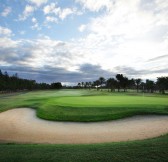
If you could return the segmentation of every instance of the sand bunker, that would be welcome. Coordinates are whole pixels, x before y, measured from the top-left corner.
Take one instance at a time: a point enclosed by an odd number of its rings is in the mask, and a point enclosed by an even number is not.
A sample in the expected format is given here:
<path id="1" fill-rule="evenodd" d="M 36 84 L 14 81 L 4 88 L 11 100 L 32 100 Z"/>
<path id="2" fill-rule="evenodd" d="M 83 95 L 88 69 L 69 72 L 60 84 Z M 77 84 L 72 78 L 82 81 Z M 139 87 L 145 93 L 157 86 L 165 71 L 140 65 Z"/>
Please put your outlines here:
<path id="1" fill-rule="evenodd" d="M 37 118 L 35 110 L 28 108 L 21 108 L 9 110 L 0 114 L 0 142 L 8 142 L 31 143 L 49 143 L 64 144 L 87 143 L 95 143 L 110 142 L 119 141 L 138 140 L 143 139 L 160 136 L 160 135 L 168 133 L 168 116 L 158 116 L 154 115 L 142 116 L 137 116 L 125 119 L 120 120 L 103 122 L 87 123 L 61 122 L 56 122 L 48 121 Z"/>

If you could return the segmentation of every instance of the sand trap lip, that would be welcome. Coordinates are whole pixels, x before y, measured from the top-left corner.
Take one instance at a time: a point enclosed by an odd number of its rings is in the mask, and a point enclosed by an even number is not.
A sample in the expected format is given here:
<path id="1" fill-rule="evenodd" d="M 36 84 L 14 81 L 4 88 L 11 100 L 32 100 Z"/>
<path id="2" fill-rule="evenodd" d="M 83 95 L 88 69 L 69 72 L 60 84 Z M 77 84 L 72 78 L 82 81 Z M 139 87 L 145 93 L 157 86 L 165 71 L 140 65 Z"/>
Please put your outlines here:
<path id="1" fill-rule="evenodd" d="M 113 142 L 122 141 L 137 140 L 155 137 L 168 133 L 168 116 L 158 116 L 154 115 L 140 116 L 135 116 L 130 118 L 122 119 L 114 121 L 110 121 L 94 123 L 85 123 L 63 122 L 55 122 L 43 120 L 36 117 L 36 111 L 32 109 L 28 108 L 20 108 L 18 109 L 14 109 L 10 110 L 0 113 L 0 141 L 10 142 L 27 143 L 41 143 L 64 144 L 73 144 L 92 143 L 96 143 Z"/>

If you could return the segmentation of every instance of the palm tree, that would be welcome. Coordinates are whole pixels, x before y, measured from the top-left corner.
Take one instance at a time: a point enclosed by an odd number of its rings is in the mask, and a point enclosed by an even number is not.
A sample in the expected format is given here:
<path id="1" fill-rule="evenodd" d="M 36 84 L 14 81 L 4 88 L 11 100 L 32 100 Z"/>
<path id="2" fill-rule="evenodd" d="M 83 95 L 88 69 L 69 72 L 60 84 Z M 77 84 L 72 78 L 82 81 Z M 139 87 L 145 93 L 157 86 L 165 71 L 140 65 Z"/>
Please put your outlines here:
<path id="1" fill-rule="evenodd" d="M 135 83 L 137 88 L 137 93 L 139 91 L 139 87 L 142 81 L 142 79 L 138 78 L 139 79 L 135 79 Z"/>
<path id="2" fill-rule="evenodd" d="M 121 86 L 122 88 L 124 78 L 123 75 L 124 74 L 118 74 L 117 73 L 116 78 L 118 82 L 117 84 L 118 90 L 119 93 Z"/>

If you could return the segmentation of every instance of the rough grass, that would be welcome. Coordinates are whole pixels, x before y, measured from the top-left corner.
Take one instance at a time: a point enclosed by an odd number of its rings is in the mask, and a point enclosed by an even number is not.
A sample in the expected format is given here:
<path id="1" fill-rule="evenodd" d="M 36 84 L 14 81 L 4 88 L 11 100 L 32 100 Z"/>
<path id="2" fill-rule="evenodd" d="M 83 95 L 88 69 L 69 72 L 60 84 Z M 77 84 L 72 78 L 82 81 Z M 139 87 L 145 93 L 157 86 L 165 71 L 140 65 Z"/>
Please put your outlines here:
<path id="1" fill-rule="evenodd" d="M 0 95 L 0 112 L 13 108 L 24 107 L 28 107 L 37 109 L 37 116 L 44 119 L 48 120 L 69 121 L 77 121 L 84 122 L 99 121 L 112 120 L 131 116 L 135 115 L 146 114 L 164 114 L 168 115 L 168 95 L 148 94 L 143 95 L 142 93 L 110 93 L 106 91 L 99 91 L 91 90 L 93 91 L 85 90 L 61 90 L 59 91 L 38 91 L 21 94 L 9 95 Z"/>
<path id="2" fill-rule="evenodd" d="M 168 162 L 168 135 L 166 135 L 161 137 L 157 138 L 139 141 L 125 142 L 116 143 L 87 145 L 40 145 L 27 144 L 29 145 L 23 144 L 0 144 L 0 161 L 3 162 L 88 162 L 86 161 L 93 162 L 149 162 Z"/>

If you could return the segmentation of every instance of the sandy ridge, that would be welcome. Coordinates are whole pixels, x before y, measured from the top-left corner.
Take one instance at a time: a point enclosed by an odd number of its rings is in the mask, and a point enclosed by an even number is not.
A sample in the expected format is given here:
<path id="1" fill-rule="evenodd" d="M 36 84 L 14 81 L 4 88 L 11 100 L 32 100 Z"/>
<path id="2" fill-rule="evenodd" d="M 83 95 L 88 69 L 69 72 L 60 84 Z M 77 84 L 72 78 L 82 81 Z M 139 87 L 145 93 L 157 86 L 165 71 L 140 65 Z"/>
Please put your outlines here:
<path id="1" fill-rule="evenodd" d="M 113 142 L 120 141 L 137 140 L 155 137 L 168 133 L 168 116 L 159 116 L 155 115 L 139 116 L 113 121 L 102 122 L 88 123 L 61 122 L 56 122 L 48 121 L 37 118 L 35 110 L 28 108 L 20 108 L 18 109 L 14 109 L 10 110 L 0 113 L 0 141 L 10 142 L 27 143 L 48 143 L 65 144 L 88 143 L 92 143 Z"/>

